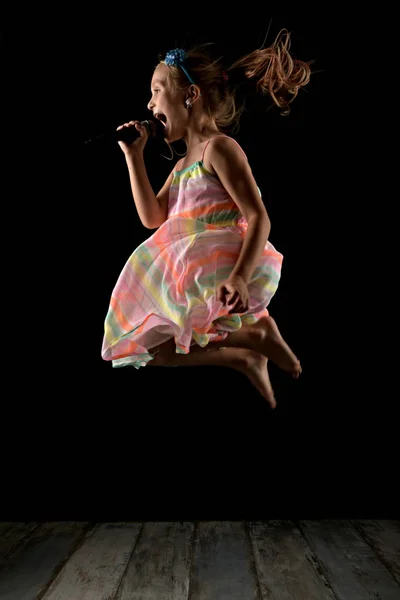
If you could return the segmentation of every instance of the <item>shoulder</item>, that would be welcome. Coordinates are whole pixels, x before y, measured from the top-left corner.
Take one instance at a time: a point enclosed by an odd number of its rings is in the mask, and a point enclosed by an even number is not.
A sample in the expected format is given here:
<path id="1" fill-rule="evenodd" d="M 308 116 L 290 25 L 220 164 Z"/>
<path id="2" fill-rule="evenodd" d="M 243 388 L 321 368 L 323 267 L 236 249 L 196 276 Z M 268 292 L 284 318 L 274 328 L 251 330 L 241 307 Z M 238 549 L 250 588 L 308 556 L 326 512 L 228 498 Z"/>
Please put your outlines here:
<path id="1" fill-rule="evenodd" d="M 232 137 L 220 135 L 210 139 L 205 148 L 203 162 L 205 167 L 213 172 L 214 172 L 229 165 L 234 168 L 245 168 L 248 164 L 247 156 L 239 144 Z"/>
<path id="2" fill-rule="evenodd" d="M 185 158 L 180 158 L 175 164 L 172 170 L 171 174 L 174 174 L 175 172 L 180 170 L 182 165 L 183 165 L 184 159 Z"/>

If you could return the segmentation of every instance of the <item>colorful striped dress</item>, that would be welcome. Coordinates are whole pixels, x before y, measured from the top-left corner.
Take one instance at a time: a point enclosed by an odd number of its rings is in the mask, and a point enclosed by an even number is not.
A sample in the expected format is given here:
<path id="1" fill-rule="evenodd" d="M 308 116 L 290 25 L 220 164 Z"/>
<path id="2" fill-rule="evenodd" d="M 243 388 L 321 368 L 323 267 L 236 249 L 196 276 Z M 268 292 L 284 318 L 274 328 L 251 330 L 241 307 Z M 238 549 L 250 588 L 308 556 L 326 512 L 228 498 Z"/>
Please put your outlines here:
<path id="1" fill-rule="evenodd" d="M 217 299 L 217 287 L 229 277 L 239 255 L 247 227 L 247 222 L 216 176 L 207 171 L 203 163 L 205 148 L 201 160 L 180 171 L 175 171 L 169 193 L 167 220 L 145 241 L 129 257 L 116 283 L 105 320 L 105 328 L 101 355 L 104 360 L 111 361 L 113 367 L 133 366 L 137 369 L 145 365 L 156 356 L 148 351 L 173 337 L 178 354 L 189 354 L 191 345 L 197 344 L 204 348 L 210 341 L 223 341 L 230 332 L 240 329 L 243 323 L 252 324 L 268 313 L 267 307 L 278 287 L 283 257 L 268 241 L 248 284 L 249 300 L 248 310 L 242 314 L 228 314 L 230 309 Z"/>

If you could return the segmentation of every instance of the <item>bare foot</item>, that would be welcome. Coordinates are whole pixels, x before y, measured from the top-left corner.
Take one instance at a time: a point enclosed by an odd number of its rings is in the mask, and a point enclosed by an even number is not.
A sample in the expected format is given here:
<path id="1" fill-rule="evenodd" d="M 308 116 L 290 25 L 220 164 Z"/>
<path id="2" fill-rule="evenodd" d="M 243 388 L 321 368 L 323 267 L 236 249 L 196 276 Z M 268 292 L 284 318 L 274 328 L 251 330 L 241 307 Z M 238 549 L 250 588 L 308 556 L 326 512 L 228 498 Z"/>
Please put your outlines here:
<path id="1" fill-rule="evenodd" d="M 244 373 L 250 380 L 253 385 L 268 402 L 273 410 L 277 404 L 275 398 L 273 389 L 270 380 L 267 368 L 268 359 L 264 356 L 256 352 L 249 350 L 243 350 L 243 354 L 246 358 L 244 366 L 234 367 L 238 370 Z"/>
<path id="2" fill-rule="evenodd" d="M 281 335 L 275 320 L 270 316 L 266 317 L 262 317 L 258 322 L 254 324 L 255 328 L 260 329 L 263 333 L 261 340 L 259 351 L 273 361 L 277 365 L 291 374 L 296 380 L 302 372 L 300 362 L 290 348 Z"/>
<path id="3" fill-rule="evenodd" d="M 245 348 L 229 347 L 213 348 L 211 352 L 208 349 L 195 346 L 188 354 L 184 355 L 175 353 L 175 341 L 171 339 L 157 347 L 151 349 L 150 352 L 155 353 L 155 359 L 147 363 L 151 366 L 173 366 L 178 365 L 185 366 L 216 365 L 230 367 L 243 373 L 248 377 L 253 385 L 268 402 L 272 408 L 276 408 L 276 402 L 267 369 L 267 358 L 258 352 Z"/>

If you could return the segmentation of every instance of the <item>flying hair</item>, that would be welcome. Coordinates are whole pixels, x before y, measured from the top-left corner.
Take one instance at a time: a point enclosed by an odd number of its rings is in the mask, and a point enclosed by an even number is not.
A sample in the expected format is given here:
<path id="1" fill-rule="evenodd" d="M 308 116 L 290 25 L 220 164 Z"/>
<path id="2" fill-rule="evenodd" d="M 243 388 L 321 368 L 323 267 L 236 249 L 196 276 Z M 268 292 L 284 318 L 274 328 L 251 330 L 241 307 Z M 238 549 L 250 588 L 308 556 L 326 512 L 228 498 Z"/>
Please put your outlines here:
<path id="1" fill-rule="evenodd" d="M 272 100 L 272 105 L 278 108 L 282 116 L 290 115 L 290 105 L 298 95 L 299 90 L 309 83 L 311 74 L 310 62 L 306 62 L 293 57 L 290 51 L 291 41 L 289 31 L 283 28 L 270 46 L 257 49 L 236 60 L 233 64 L 227 67 L 223 65 L 223 57 L 214 59 L 206 47 L 212 44 L 203 44 L 184 51 L 178 50 L 167 53 L 165 60 L 159 56 L 160 63 L 167 64 L 171 83 L 180 89 L 185 89 L 193 83 L 199 86 L 207 112 L 215 121 L 218 128 L 224 130 L 237 128 L 243 111 L 246 95 L 254 91 Z M 167 58 L 172 55 L 180 58 L 175 61 Z"/>

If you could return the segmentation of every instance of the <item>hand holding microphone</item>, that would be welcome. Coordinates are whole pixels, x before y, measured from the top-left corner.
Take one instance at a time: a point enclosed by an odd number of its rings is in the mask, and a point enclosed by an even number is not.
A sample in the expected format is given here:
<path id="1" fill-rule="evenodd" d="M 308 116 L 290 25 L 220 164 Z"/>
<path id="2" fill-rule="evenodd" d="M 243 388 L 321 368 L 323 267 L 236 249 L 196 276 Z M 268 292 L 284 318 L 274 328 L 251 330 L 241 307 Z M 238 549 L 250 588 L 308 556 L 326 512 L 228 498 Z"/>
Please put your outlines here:
<path id="1" fill-rule="evenodd" d="M 125 154 L 135 152 L 137 149 L 142 151 L 148 139 L 164 139 L 164 125 L 158 120 L 148 120 L 142 121 L 134 120 L 120 126 L 115 130 L 86 140 L 85 143 L 87 144 L 95 142 L 113 142 L 117 141 Z"/>
<path id="2" fill-rule="evenodd" d="M 146 123 L 135 120 L 124 124 L 118 127 L 116 131 L 121 132 L 118 138 L 118 143 L 125 155 L 134 153 L 136 151 L 143 151 L 145 145 L 151 133 Z M 139 135 L 135 132 L 139 132 Z"/>

